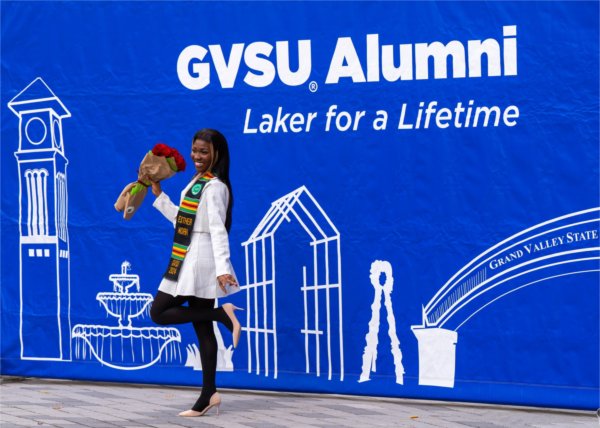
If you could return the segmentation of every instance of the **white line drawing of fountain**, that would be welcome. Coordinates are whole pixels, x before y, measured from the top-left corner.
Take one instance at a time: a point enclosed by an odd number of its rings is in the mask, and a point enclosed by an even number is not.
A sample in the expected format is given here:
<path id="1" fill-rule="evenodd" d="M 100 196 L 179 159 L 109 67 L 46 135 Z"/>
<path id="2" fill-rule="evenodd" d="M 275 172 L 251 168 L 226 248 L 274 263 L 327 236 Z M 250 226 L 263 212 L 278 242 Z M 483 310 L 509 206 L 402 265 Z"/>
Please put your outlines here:
<path id="1" fill-rule="evenodd" d="M 321 376 L 321 346 L 324 338 L 326 347 L 328 380 L 332 379 L 334 364 L 342 382 L 344 378 L 344 367 L 340 233 L 316 200 L 304 185 L 274 201 L 247 241 L 241 244 L 245 250 L 246 284 L 240 288 L 246 291 L 246 326 L 242 328 L 246 333 L 248 349 L 248 373 L 254 370 L 257 375 L 264 371 L 264 376 L 269 376 L 271 369 L 275 380 L 278 375 L 278 345 L 276 309 L 276 275 L 275 236 L 283 221 L 289 222 L 296 220 L 310 239 L 312 250 L 312 284 L 308 283 L 306 266 L 302 266 L 302 283 L 298 282 L 304 301 L 304 323 L 298 330 L 304 335 L 305 349 L 305 373 L 311 373 L 311 361 L 315 375 Z M 324 299 L 326 312 L 324 321 L 319 309 L 319 299 Z M 338 329 L 332 328 L 332 321 L 337 315 Z"/>
<path id="2" fill-rule="evenodd" d="M 427 385 L 453 388 L 455 380 L 456 345 L 458 340 L 458 330 L 474 316 L 498 300 L 528 286 L 570 276 L 600 272 L 600 207 L 568 214 L 543 222 L 517 233 L 486 250 L 455 273 L 422 309 L 422 324 L 411 326 L 418 341 L 419 365 L 419 385 Z"/>
<path id="3" fill-rule="evenodd" d="M 181 360 L 181 355 L 179 347 L 181 340 L 180 332 L 176 328 L 168 327 L 132 327 L 132 321 L 137 318 L 149 317 L 149 309 L 154 297 L 150 294 L 140 292 L 140 285 L 139 276 L 128 272 L 131 268 L 129 261 L 124 261 L 121 266 L 121 274 L 110 274 L 109 279 L 113 284 L 113 292 L 99 292 L 96 297 L 107 314 L 117 319 L 118 326 L 94 325 L 88 325 L 78 324 L 73 327 L 72 336 L 75 343 L 75 358 L 82 359 L 89 359 L 93 357 L 106 366 L 120 370 L 135 370 L 147 368 L 160 361 L 172 362 Z"/>
<path id="4" fill-rule="evenodd" d="M 372 316 L 369 324 L 369 330 L 365 338 L 366 343 L 363 354 L 362 372 L 358 382 L 370 381 L 370 372 L 376 372 L 377 349 L 378 343 L 378 335 L 380 323 L 381 301 L 382 293 L 387 314 L 388 332 L 395 369 L 396 383 L 403 384 L 405 370 L 402 363 L 402 354 L 400 348 L 400 343 L 396 333 L 396 324 L 391 297 L 394 281 L 391 264 L 387 261 L 376 260 L 371 264 L 370 279 L 375 291 L 374 299 L 371 306 Z M 382 273 L 386 275 L 384 284 L 380 284 L 380 277 Z"/>

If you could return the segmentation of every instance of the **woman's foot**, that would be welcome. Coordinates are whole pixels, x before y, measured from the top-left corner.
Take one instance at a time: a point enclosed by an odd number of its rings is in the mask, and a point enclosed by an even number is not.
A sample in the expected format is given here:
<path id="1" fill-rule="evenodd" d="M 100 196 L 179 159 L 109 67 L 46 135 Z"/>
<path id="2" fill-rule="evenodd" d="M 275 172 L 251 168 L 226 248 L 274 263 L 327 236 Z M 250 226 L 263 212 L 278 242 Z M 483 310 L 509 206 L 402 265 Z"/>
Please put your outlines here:
<path id="1" fill-rule="evenodd" d="M 203 416 L 211 407 L 216 407 L 218 416 L 219 412 L 219 407 L 221 403 L 221 399 L 219 393 L 215 391 L 211 396 L 207 403 L 203 403 L 202 397 L 198 399 L 198 400 L 192 409 L 181 412 L 178 416 L 187 417 L 194 417 Z"/>
<path id="2" fill-rule="evenodd" d="M 227 315 L 230 319 L 233 325 L 232 331 L 233 339 L 233 347 L 236 348 L 241 334 L 241 326 L 235 315 L 235 310 L 241 310 L 241 308 L 235 307 L 232 303 L 227 303 L 222 306 L 222 308 Z"/>

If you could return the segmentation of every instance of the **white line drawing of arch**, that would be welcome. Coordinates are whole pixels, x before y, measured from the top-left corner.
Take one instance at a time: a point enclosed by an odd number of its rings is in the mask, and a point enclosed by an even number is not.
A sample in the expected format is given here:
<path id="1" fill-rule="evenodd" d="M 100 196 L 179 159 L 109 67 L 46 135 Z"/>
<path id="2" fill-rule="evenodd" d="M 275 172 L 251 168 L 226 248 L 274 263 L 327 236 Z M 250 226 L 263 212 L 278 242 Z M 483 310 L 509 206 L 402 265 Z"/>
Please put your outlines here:
<path id="1" fill-rule="evenodd" d="M 403 384 L 404 378 L 404 368 L 402 362 L 402 354 L 400 348 L 400 343 L 396 333 L 396 323 L 392 305 L 391 294 L 393 290 L 394 279 L 392 273 L 392 265 L 387 261 L 376 260 L 371 264 L 370 279 L 375 291 L 374 300 L 371 306 L 372 312 L 372 316 L 369 325 L 369 330 L 365 338 L 366 342 L 363 354 L 362 372 L 358 382 L 370 381 L 370 372 L 376 372 L 376 368 L 378 337 L 380 323 L 381 299 L 383 294 L 387 316 L 388 332 L 395 369 L 396 381 L 397 384 Z M 386 278 L 384 284 L 380 284 L 380 276 L 383 272 Z"/>
<path id="2" fill-rule="evenodd" d="M 305 348 L 305 372 L 310 374 L 311 362 L 311 355 L 314 355 L 314 369 L 316 376 L 321 376 L 321 336 L 324 335 L 327 349 L 327 370 L 328 380 L 332 380 L 334 365 L 334 345 L 338 353 L 338 368 L 341 382 L 344 378 L 344 367 L 340 233 L 325 212 L 305 186 L 302 186 L 272 202 L 271 206 L 247 240 L 241 245 L 245 248 L 246 284 L 240 288 L 246 291 L 246 327 L 242 327 L 246 334 L 248 349 L 248 373 L 252 372 L 254 363 L 255 373 L 267 376 L 272 372 L 274 378 L 278 378 L 278 347 L 276 305 L 276 272 L 275 237 L 278 229 L 284 221 L 290 222 L 296 220 L 309 237 L 313 252 L 312 283 L 308 281 L 306 266 L 302 268 L 302 289 L 304 305 L 304 324 L 300 331 L 304 334 Z M 319 298 L 325 298 L 325 331 L 321 330 L 319 304 Z M 338 331 L 332 330 L 332 311 L 338 311 Z M 308 304 L 309 292 L 313 298 L 314 306 Z M 337 308 L 332 307 L 331 300 L 337 298 Z M 338 342 L 336 347 L 331 341 L 336 334 Z M 324 276 L 324 282 L 318 283 L 319 275 Z M 315 339 L 311 353 L 311 339 Z M 265 304 L 259 308 L 259 299 Z M 269 325 L 269 311 L 271 324 Z"/>
<path id="3" fill-rule="evenodd" d="M 592 208 L 562 216 L 543 222 L 515 234 L 486 250 L 454 274 L 422 309 L 422 324 L 411 327 L 419 342 L 419 385 L 454 387 L 455 349 L 458 337 L 457 331 L 476 315 L 493 303 L 527 286 L 570 276 L 600 272 L 600 248 L 599 244 L 600 208 Z"/>
<path id="4" fill-rule="evenodd" d="M 19 318 L 20 358 L 26 360 L 71 361 L 70 278 L 70 247 L 68 233 L 67 166 L 69 162 L 65 154 L 62 136 L 62 120 L 72 115 L 41 77 L 37 77 L 6 104 L 19 119 L 18 151 L 14 152 L 19 167 Z M 41 301 L 35 297 L 40 294 L 48 296 L 56 296 L 54 300 Z"/>

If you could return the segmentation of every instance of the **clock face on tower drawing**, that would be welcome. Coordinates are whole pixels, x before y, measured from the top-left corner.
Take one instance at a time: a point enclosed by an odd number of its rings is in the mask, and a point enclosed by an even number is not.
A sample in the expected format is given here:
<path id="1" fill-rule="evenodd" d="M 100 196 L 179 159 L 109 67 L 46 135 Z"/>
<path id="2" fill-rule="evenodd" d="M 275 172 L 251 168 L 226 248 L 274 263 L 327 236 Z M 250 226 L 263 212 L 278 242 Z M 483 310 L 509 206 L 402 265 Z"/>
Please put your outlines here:
<path id="1" fill-rule="evenodd" d="M 38 117 L 32 117 L 26 122 L 25 129 L 25 135 L 29 142 L 34 145 L 38 145 L 42 143 L 46 139 L 47 133 L 47 129 L 46 125 L 43 120 Z"/>

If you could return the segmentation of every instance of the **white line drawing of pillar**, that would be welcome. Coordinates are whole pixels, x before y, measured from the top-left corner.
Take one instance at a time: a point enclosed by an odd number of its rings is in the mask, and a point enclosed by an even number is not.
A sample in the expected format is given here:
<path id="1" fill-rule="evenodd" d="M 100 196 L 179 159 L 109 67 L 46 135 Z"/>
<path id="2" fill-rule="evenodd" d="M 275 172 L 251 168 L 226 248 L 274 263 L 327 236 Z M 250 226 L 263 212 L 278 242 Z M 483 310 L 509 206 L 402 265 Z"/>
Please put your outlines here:
<path id="1" fill-rule="evenodd" d="M 377 349 L 378 343 L 378 335 L 380 323 L 381 299 L 383 294 L 387 316 L 388 332 L 395 369 L 396 383 L 403 384 L 404 368 L 402 362 L 402 354 L 400 348 L 400 343 L 396 333 L 396 324 L 391 297 L 394 281 L 391 264 L 387 261 L 376 260 L 371 264 L 370 279 L 375 291 L 374 300 L 371 306 L 372 316 L 369 325 L 369 331 L 365 337 L 366 343 L 363 354 L 362 372 L 358 382 L 370 381 L 370 372 L 376 372 Z M 384 284 L 380 284 L 380 276 L 383 272 L 386 278 Z"/>
<path id="2" fill-rule="evenodd" d="M 20 358 L 28 360 L 48 360 L 71 361 L 70 282 L 70 251 L 68 229 L 67 160 L 64 149 L 62 127 L 62 120 L 72 116 L 66 107 L 39 76 L 7 103 L 8 107 L 19 119 L 19 146 L 15 154 L 19 170 L 19 222 L 20 244 L 19 272 L 20 312 L 19 332 L 20 338 Z"/>
<path id="3" fill-rule="evenodd" d="M 474 316 L 495 302 L 519 290 L 532 285 L 581 274 L 597 274 L 600 270 L 600 206 L 562 216 L 540 223 L 513 235 L 488 249 L 472 260 L 451 277 L 422 309 L 422 324 L 411 326 L 418 341 L 419 351 L 419 384 L 454 388 L 456 349 L 458 330 Z"/>
<path id="4" fill-rule="evenodd" d="M 341 260 L 340 233 L 305 185 L 274 201 L 247 241 L 241 244 L 245 248 L 246 282 L 241 288 L 246 291 L 246 327 L 242 327 L 246 334 L 248 353 L 248 372 L 252 372 L 253 366 L 256 374 L 263 372 L 266 377 L 272 373 L 274 378 L 278 378 L 278 351 L 276 293 L 276 265 L 275 242 L 276 232 L 283 222 L 297 221 L 310 238 L 313 256 L 312 272 L 307 275 L 306 265 L 302 267 L 302 289 L 304 308 L 304 324 L 300 330 L 305 340 L 305 373 L 311 373 L 311 360 L 314 359 L 313 369 L 317 377 L 321 375 L 321 346 L 325 345 L 327 353 L 327 372 L 328 380 L 332 379 L 335 362 L 339 371 L 340 381 L 344 380 L 344 361 L 343 338 Z M 319 309 L 319 299 L 325 299 L 326 312 L 324 321 Z M 337 311 L 338 328 L 335 332 L 331 325 L 332 319 Z M 330 304 L 334 297 L 337 301 L 337 308 Z M 314 305 L 308 305 L 309 296 L 314 300 Z M 319 276 L 325 279 L 319 284 Z M 312 281 L 307 278 L 312 273 Z"/>

